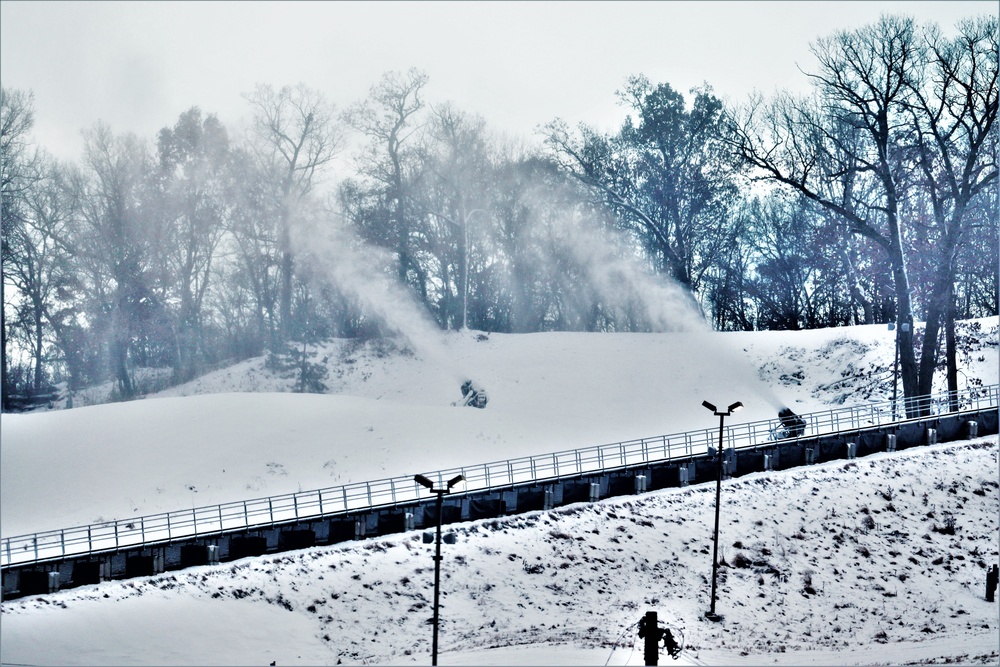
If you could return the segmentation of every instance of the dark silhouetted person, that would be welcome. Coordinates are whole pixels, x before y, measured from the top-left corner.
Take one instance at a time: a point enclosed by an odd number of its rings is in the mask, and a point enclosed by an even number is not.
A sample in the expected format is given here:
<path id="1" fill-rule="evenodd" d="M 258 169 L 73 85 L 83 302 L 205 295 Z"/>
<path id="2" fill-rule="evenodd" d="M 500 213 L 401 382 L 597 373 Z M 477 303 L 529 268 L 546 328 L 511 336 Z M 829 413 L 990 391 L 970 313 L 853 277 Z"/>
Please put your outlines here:
<path id="1" fill-rule="evenodd" d="M 989 569 L 987 573 L 986 588 L 986 601 L 990 602 L 994 602 L 997 588 L 1000 581 L 1000 567 L 994 563 Z"/>

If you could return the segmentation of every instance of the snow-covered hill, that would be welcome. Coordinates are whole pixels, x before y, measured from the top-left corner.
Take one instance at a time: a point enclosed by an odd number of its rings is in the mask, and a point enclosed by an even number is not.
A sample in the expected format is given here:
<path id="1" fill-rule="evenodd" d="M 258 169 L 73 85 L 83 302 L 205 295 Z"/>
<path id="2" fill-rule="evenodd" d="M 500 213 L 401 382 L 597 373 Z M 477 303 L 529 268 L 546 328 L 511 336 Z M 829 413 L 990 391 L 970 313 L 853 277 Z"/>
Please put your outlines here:
<path id="1" fill-rule="evenodd" d="M 771 418 L 781 404 L 803 413 L 834 404 L 883 400 L 891 395 L 894 340 L 884 325 L 805 332 L 515 335 L 452 333 L 412 351 L 384 341 L 333 341 L 309 352 L 325 372 L 326 394 L 293 394 L 297 377 L 256 358 L 132 403 L 81 406 L 100 392 L 75 396 L 75 409 L 2 416 L 0 453 L 0 528 L 5 536 L 84 523 L 450 467 L 710 426 L 717 422 L 699 404 L 706 399 L 721 405 L 740 399 L 747 407 L 731 423 Z M 997 561 L 996 437 L 974 445 L 959 444 L 728 482 L 723 542 L 729 563 L 721 598 L 727 621 L 717 627 L 701 621 L 710 566 L 710 495 L 702 488 L 670 491 L 464 527 L 460 544 L 449 548 L 443 632 L 444 662 L 539 662 L 544 655 L 588 664 L 607 658 L 612 643 L 650 605 L 687 631 L 690 661 L 804 664 L 811 659 L 901 662 L 941 657 L 996 655 L 996 609 L 980 602 L 985 563 Z M 3 604 L 1 661 L 40 664 L 218 664 L 424 661 L 429 647 L 427 596 L 431 559 L 416 535 L 405 535 L 76 590 Z M 995 318 L 963 325 L 962 383 L 997 383 L 997 322 Z M 487 388 L 491 400 L 485 411 L 453 407 L 466 377 Z M 947 513 L 955 518 L 956 535 L 937 533 Z M 482 649 L 520 644 L 541 644 L 498 654 Z M 615 652 L 612 662 L 625 663 L 629 650 Z"/>

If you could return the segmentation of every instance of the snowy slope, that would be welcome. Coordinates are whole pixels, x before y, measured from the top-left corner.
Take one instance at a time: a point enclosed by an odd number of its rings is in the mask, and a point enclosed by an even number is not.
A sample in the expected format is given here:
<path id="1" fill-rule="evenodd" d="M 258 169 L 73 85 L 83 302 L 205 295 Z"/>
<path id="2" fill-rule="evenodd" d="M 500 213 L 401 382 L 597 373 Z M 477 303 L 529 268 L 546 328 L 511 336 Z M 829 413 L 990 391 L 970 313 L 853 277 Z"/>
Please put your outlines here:
<path id="1" fill-rule="evenodd" d="M 7 536 L 151 513 L 318 488 L 713 426 L 716 422 L 700 405 L 703 399 L 720 405 L 739 400 L 746 405 L 729 423 L 773 418 L 784 403 L 803 413 L 832 403 L 887 399 L 891 394 L 892 337 L 882 326 L 800 332 L 624 334 L 551 333 L 523 335 L 441 334 L 438 348 L 412 354 L 377 340 L 361 346 L 338 340 L 313 353 L 317 362 L 326 360 L 329 395 L 288 394 L 296 382 L 267 370 L 264 359 L 248 361 L 144 400 L 3 417 L 0 480 L 0 529 Z M 963 366 L 967 379 L 997 382 L 996 322 L 984 326 Z M 485 411 L 451 407 L 461 396 L 458 385 L 468 376 L 487 388 L 491 400 Z M 69 499 L 52 507 L 52 496 Z"/>
<path id="2" fill-rule="evenodd" d="M 631 627 L 648 608 L 685 637 L 686 650 L 679 664 L 899 664 L 929 660 L 992 665 L 997 662 L 997 607 L 982 600 L 985 563 L 997 561 L 997 439 L 993 438 L 820 465 L 810 469 L 748 476 L 724 484 L 719 609 L 726 618 L 720 625 L 702 619 L 708 603 L 714 494 L 710 484 L 460 525 L 456 545 L 447 545 L 443 570 L 441 664 L 604 664 L 642 664 L 642 646 Z M 297 551 L 3 603 L 3 662 L 37 664 L 370 664 L 424 664 L 428 661 L 433 572 L 430 547 L 412 533 L 343 545 Z M 954 534 L 947 534 L 948 517 L 954 517 Z"/>
<path id="3" fill-rule="evenodd" d="M 700 401 L 746 403 L 732 423 L 771 418 L 783 403 L 802 413 L 832 404 L 882 400 L 891 396 L 893 337 L 883 326 L 801 332 L 626 334 L 447 334 L 413 352 L 387 342 L 332 341 L 310 352 L 327 370 L 328 394 L 292 395 L 295 378 L 270 371 L 264 359 L 250 360 L 140 401 L 3 416 L 0 431 L 0 531 L 8 535 L 437 469 L 715 425 Z M 870 461 L 732 482 L 742 501 L 728 507 L 724 535 L 741 534 L 744 547 L 724 551 L 772 563 L 785 577 L 765 573 L 763 589 L 754 568 L 731 568 L 722 599 L 735 595 L 744 605 L 724 608 L 724 626 L 703 626 L 704 578 L 710 571 L 709 494 L 701 488 L 655 494 L 465 529 L 466 537 L 449 552 L 449 585 L 458 587 L 442 633 L 453 633 L 441 664 L 538 663 L 540 656 L 588 665 L 607 659 L 613 641 L 652 604 L 688 628 L 691 661 L 740 664 L 838 664 L 837 656 L 898 662 L 996 653 L 996 608 L 975 601 L 983 584 L 979 562 L 996 561 L 996 438 L 977 448 L 963 445 L 900 454 L 895 468 Z M 2 661 L 36 664 L 267 664 L 428 660 L 427 595 L 429 554 L 412 534 L 166 575 L 149 581 L 110 583 L 2 605 Z M 961 382 L 995 383 L 997 379 L 997 322 L 995 318 L 964 326 Z M 491 401 L 484 411 L 451 407 L 467 377 L 488 389 Z M 946 541 L 931 528 L 952 513 L 961 529 Z M 611 662 L 641 664 L 641 652 L 628 643 Z M 863 506 L 875 515 L 876 528 L 859 533 Z M 806 569 L 823 592 L 802 598 Z M 892 486 L 894 512 L 877 492 Z M 516 644 L 536 646 L 491 653 L 485 649 Z M 164 638 L 179 633 L 191 639 L 181 645 Z M 480 607 L 499 613 L 491 627 Z M 393 629 L 370 638 L 377 623 Z M 901 614 L 910 594 L 913 615 Z M 98 394 L 77 396 L 77 407 Z"/>

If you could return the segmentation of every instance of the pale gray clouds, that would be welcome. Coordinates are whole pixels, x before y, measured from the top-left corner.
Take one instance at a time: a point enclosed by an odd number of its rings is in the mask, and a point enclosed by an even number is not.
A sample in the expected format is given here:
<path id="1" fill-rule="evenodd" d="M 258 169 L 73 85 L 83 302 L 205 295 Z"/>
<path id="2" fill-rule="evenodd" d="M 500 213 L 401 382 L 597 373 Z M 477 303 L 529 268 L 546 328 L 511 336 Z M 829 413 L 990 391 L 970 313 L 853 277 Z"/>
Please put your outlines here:
<path id="1" fill-rule="evenodd" d="M 454 101 L 461 109 L 482 114 L 493 128 L 528 138 L 536 126 L 561 116 L 573 124 L 583 121 L 607 127 L 622 117 L 613 95 L 629 75 L 640 73 L 684 91 L 707 80 L 720 95 L 739 100 L 755 88 L 768 92 L 777 87 L 805 87 L 805 78 L 795 66 L 810 67 L 809 42 L 824 34 L 876 20 L 880 13 L 903 13 L 950 28 L 959 17 L 997 12 L 995 1 L 967 2 L 356 2 L 63 2 L 7 1 L 0 3 L 0 75 L 4 87 L 33 89 L 36 97 L 36 139 L 59 158 L 77 158 L 82 144 L 79 130 L 103 119 L 119 132 L 131 130 L 149 138 L 192 105 L 217 114 L 227 126 L 235 127 L 248 112 L 241 96 L 259 82 L 277 85 L 303 83 L 321 90 L 341 108 L 364 96 L 385 70 L 418 67 L 429 73 L 428 98 L 433 102 Z"/>

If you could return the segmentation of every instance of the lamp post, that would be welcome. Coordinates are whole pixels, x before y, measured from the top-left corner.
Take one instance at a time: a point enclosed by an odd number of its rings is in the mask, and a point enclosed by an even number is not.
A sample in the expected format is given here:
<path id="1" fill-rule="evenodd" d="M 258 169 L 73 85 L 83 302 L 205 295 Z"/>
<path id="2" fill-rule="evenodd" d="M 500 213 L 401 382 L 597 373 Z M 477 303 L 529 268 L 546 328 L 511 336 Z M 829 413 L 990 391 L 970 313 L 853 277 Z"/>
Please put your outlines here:
<path id="1" fill-rule="evenodd" d="M 719 433 L 718 448 L 716 453 L 717 459 L 717 482 L 715 508 L 715 514 L 712 581 L 710 610 L 705 613 L 705 617 L 714 622 L 722 621 L 722 617 L 716 613 L 718 558 L 718 549 L 722 471 L 722 460 L 724 425 L 725 417 L 742 408 L 743 404 L 739 402 L 729 405 L 726 411 L 720 411 L 712 404 L 704 400 L 702 405 L 719 417 Z"/>
<path id="2" fill-rule="evenodd" d="M 434 588 L 432 656 L 432 665 L 437 666 L 439 615 L 440 571 L 441 556 L 443 496 L 448 494 L 455 485 L 464 480 L 464 475 L 459 475 L 449 480 L 444 488 L 436 489 L 432 481 L 424 475 L 419 474 L 414 476 L 415 481 L 428 489 L 437 496 L 436 503 L 437 516 L 436 537 Z"/>

